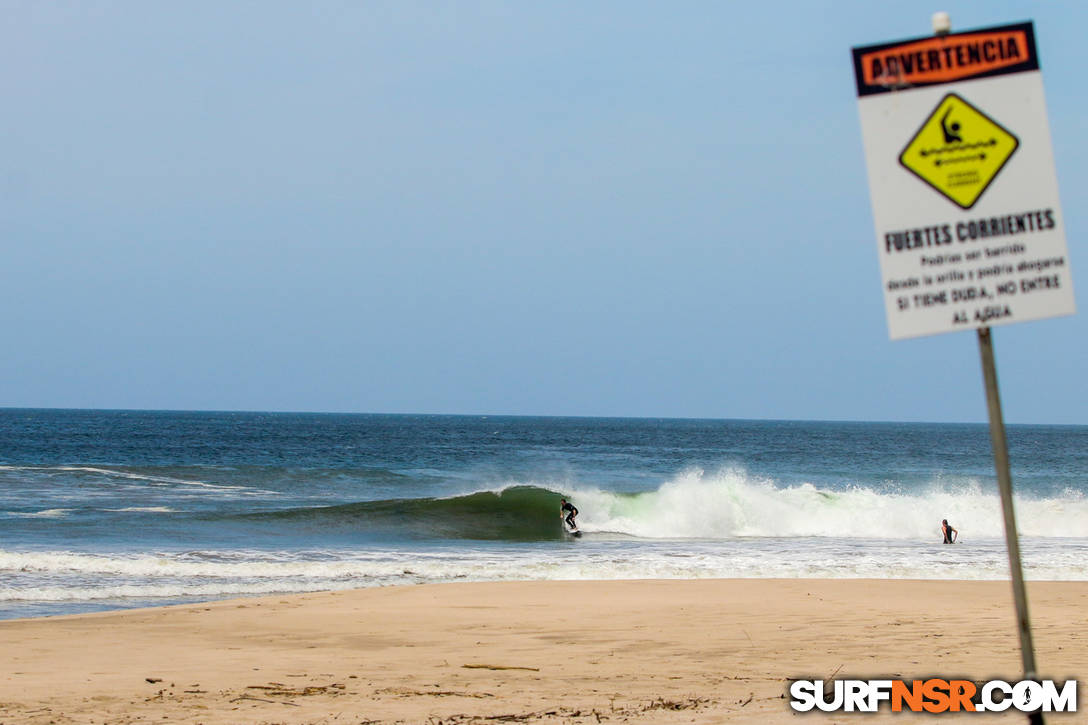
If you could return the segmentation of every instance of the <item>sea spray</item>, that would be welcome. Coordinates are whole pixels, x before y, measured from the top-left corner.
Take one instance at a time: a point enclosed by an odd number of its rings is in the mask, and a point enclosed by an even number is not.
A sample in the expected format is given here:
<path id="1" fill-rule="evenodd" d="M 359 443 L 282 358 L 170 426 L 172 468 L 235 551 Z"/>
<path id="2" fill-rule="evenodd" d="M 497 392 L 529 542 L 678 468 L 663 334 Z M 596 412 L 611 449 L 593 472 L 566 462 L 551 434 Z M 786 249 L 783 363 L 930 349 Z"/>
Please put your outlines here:
<path id="1" fill-rule="evenodd" d="M 810 483 L 783 486 L 764 478 L 754 477 L 735 467 L 708 474 L 700 469 L 689 469 L 653 491 L 636 494 L 619 494 L 588 488 L 569 491 L 582 511 L 579 521 L 584 530 L 613 532 L 643 538 L 677 538 L 718 539 L 755 536 L 774 537 L 823 537 L 927 540 L 937 535 L 941 519 L 946 518 L 977 539 L 1003 536 L 1003 523 L 997 491 L 984 491 L 981 482 L 973 481 L 951 485 L 937 481 L 911 493 L 854 486 L 842 489 L 822 489 Z M 1062 495 L 1041 498 L 1017 497 L 1017 510 L 1021 534 L 1030 537 L 1088 537 L 1088 502 L 1080 492 L 1067 491 Z"/>

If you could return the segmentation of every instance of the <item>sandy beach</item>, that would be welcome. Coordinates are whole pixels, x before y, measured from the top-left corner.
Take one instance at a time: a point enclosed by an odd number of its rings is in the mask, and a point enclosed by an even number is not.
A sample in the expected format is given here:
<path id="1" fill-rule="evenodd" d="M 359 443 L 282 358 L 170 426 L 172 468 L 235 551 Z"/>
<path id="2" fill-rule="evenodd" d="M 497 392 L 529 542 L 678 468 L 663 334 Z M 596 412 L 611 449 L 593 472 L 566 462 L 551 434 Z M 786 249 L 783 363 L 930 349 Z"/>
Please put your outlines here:
<path id="1" fill-rule="evenodd" d="M 651 723 L 788 722 L 799 716 L 814 722 L 843 722 L 859 715 L 794 714 L 785 695 L 790 678 L 955 676 L 970 679 L 1019 679 L 1020 658 L 1007 582 L 863 580 L 688 580 L 670 581 L 467 583 L 382 588 L 248 599 L 130 611 L 0 622 L 0 723 L 377 723 L 626 722 Z M 1088 582 L 1036 582 L 1029 589 L 1038 660 L 1044 677 L 1082 679 L 1088 672 Z M 947 715 L 942 718 L 977 723 L 1023 721 L 1013 713 Z M 906 722 L 917 716 L 886 713 L 860 716 L 867 722 Z M 1084 722 L 1082 713 L 1048 718 L 1057 722 Z"/>

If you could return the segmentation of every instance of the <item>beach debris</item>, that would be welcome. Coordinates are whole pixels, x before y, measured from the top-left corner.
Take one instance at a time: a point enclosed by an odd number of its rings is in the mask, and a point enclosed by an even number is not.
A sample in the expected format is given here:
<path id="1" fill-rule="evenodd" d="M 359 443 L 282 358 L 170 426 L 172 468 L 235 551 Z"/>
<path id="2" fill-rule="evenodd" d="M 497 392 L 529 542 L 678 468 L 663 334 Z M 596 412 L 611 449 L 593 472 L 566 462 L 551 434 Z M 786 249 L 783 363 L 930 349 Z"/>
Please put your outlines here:
<path id="1" fill-rule="evenodd" d="M 828 677 L 824 678 L 825 685 L 824 688 L 824 695 L 825 699 L 829 697 L 833 694 L 834 684 L 834 678 L 845 665 L 845 663 L 839 665 Z"/>
<path id="2" fill-rule="evenodd" d="M 436 697 L 455 697 L 478 698 L 478 699 L 495 697 L 494 694 L 485 692 L 475 693 L 464 691 L 445 691 L 441 690 L 429 691 L 414 690 L 409 688 L 394 687 L 377 690 L 373 694 L 389 694 L 404 697 L 418 696 L 422 695 Z"/>
<path id="3" fill-rule="evenodd" d="M 644 712 L 657 709 L 670 710 L 683 710 L 696 708 L 711 701 L 701 698 L 695 698 L 681 701 L 667 700 L 659 698 L 651 702 L 648 706 L 643 709 Z"/>
<path id="4" fill-rule="evenodd" d="M 535 722 L 545 718 L 582 719 L 592 718 L 599 724 L 602 720 L 602 715 L 596 709 L 586 710 L 567 708 L 558 708 L 522 713 L 514 713 L 485 716 L 477 714 L 458 714 L 439 719 L 433 717 L 428 720 L 429 725 L 470 725 L 483 722 L 510 723 L 522 723 Z M 694 698 L 676 701 L 659 698 L 641 706 L 617 708 L 613 705 L 610 715 L 605 715 L 603 719 L 608 720 L 617 717 L 625 719 L 656 710 L 667 710 L 676 711 L 701 709 L 715 703 L 712 699 Z"/>
<path id="5" fill-rule="evenodd" d="M 145 681 L 152 684 L 162 682 L 162 678 L 145 677 Z"/>
<path id="6" fill-rule="evenodd" d="M 247 686 L 245 690 L 260 690 L 269 696 L 292 697 L 301 697 L 327 694 L 338 695 L 344 694 L 346 687 L 343 683 L 333 683 L 326 685 L 317 685 L 294 688 L 278 682 L 272 682 L 266 685 L 255 685 Z"/>
<path id="7" fill-rule="evenodd" d="M 535 667 L 519 666 L 512 666 L 485 664 L 473 664 L 463 664 L 461 668 L 472 669 L 507 670 L 521 670 L 538 672 L 541 670 Z"/>
<path id="8" fill-rule="evenodd" d="M 274 704 L 278 703 L 290 706 L 301 707 L 296 703 L 284 701 L 278 701 L 255 697 L 247 695 L 243 695 L 230 700 L 231 703 L 245 700 L 256 701 Z"/>

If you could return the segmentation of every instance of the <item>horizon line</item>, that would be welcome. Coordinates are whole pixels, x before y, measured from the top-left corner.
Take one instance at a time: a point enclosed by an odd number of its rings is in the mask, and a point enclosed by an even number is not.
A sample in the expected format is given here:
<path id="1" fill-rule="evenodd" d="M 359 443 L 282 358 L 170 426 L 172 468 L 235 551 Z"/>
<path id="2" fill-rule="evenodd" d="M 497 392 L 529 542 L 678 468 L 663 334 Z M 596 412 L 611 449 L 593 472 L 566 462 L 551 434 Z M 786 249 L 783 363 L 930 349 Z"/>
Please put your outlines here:
<path id="1" fill-rule="evenodd" d="M 988 421 L 939 421 L 914 419 L 896 420 L 866 420 L 843 418 L 776 418 L 684 416 L 670 415 L 612 415 L 570 414 L 496 413 L 402 412 L 325 411 L 309 410 L 288 410 L 149 408 L 95 408 L 48 406 L 36 407 L 0 405 L 0 412 L 15 411 L 91 412 L 106 413 L 192 413 L 219 414 L 347 416 L 498 418 L 543 418 L 597 420 L 653 420 L 786 423 L 890 424 L 895 425 L 951 425 L 988 426 Z M 1013 423 L 1006 421 L 1006 426 L 1086 427 L 1084 423 L 1057 423 L 1019 422 Z"/>

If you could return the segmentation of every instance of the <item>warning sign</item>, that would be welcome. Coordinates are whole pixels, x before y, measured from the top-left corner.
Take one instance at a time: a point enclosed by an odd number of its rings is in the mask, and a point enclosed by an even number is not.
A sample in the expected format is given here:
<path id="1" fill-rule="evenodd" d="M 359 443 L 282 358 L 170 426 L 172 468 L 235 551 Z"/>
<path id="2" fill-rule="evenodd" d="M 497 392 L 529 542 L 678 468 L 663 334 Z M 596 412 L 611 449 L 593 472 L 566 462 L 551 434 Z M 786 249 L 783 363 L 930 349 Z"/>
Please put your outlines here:
<path id="1" fill-rule="evenodd" d="M 950 93 L 943 98 L 898 157 L 902 165 L 947 198 L 964 209 L 971 209 L 1019 146 L 1019 141 L 1014 134 L 956 94 Z"/>
<path id="2" fill-rule="evenodd" d="M 853 48 L 853 58 L 889 335 L 898 339 L 1068 315 L 1075 311 L 1074 295 L 1033 26 L 1031 22 Z"/>
<path id="3" fill-rule="evenodd" d="M 1039 69 L 1032 23 L 1025 23 L 975 31 L 874 45 L 854 49 L 855 73 L 859 96 L 882 93 L 894 87 L 918 87 L 951 83 L 955 81 Z"/>

